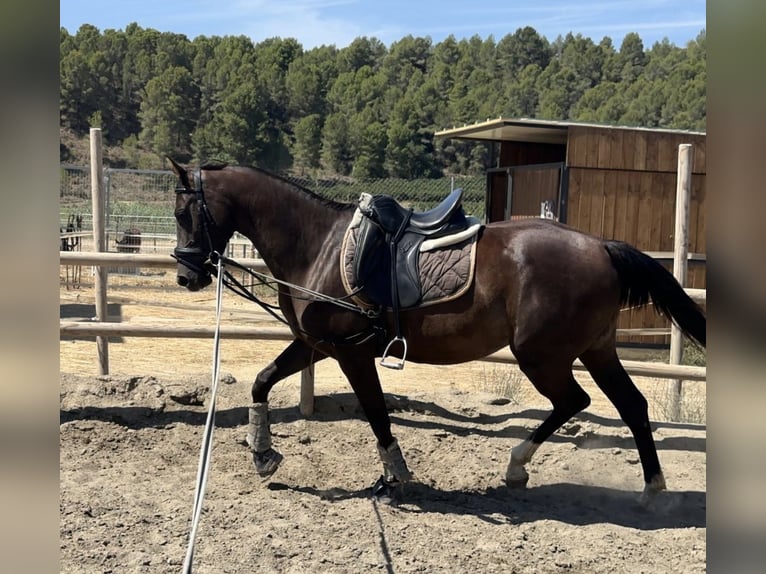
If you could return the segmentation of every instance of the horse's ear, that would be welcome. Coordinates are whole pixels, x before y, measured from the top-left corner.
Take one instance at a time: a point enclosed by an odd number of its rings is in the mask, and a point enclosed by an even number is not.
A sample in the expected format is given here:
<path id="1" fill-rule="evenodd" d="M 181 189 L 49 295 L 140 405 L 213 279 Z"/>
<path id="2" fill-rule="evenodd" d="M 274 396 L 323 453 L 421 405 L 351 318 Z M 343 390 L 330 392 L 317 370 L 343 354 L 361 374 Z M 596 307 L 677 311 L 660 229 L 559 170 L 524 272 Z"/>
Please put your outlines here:
<path id="1" fill-rule="evenodd" d="M 184 188 L 190 189 L 191 187 L 186 169 L 184 168 L 170 157 L 166 156 L 169 161 L 170 161 L 172 170 L 176 174 Z"/>

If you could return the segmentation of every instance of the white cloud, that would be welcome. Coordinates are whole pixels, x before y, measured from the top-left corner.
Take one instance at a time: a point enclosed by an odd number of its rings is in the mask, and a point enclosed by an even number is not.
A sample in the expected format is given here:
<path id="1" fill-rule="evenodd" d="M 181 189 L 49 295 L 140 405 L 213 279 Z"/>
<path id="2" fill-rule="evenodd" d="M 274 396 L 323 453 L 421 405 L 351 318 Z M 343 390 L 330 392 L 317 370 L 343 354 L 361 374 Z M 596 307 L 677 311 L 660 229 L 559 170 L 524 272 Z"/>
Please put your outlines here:
<path id="1" fill-rule="evenodd" d="M 214 14 L 206 7 L 206 17 L 211 22 L 210 29 L 214 20 L 216 35 L 247 35 L 257 42 L 272 37 L 296 38 L 306 50 L 324 44 L 334 44 L 339 47 L 347 46 L 354 38 L 371 34 L 359 24 L 348 18 L 328 15 L 326 11 L 333 8 L 354 5 L 356 0 L 238 0 L 228 1 L 224 0 L 217 3 Z M 201 13 L 197 12 L 193 17 L 197 22 Z"/>

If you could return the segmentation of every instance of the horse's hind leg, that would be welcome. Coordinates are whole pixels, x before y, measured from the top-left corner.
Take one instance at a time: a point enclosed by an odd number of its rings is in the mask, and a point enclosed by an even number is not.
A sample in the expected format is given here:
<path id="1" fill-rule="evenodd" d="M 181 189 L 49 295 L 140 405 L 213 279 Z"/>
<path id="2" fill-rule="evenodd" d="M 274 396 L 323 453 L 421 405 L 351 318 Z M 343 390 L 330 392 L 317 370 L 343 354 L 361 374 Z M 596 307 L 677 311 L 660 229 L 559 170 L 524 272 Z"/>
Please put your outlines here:
<path id="1" fill-rule="evenodd" d="M 587 407 L 590 403 L 590 397 L 575 380 L 569 365 L 558 366 L 548 362 L 530 363 L 519 360 L 519 365 L 538 391 L 552 402 L 553 410 L 540 426 L 534 430 L 526 440 L 512 449 L 506 473 L 506 484 L 512 488 L 524 488 L 528 480 L 528 474 L 525 467 L 541 444 L 574 415 Z"/>
<path id="2" fill-rule="evenodd" d="M 641 498 L 642 503 L 648 503 L 657 493 L 666 488 L 665 482 L 653 438 L 648 416 L 648 403 L 621 364 L 613 344 L 602 349 L 592 349 L 583 354 L 580 358 L 591 374 L 596 383 L 615 406 L 623 420 L 632 432 L 637 447 L 643 470 L 645 485 Z"/>
<path id="3" fill-rule="evenodd" d="M 283 457 L 279 452 L 272 448 L 268 411 L 268 393 L 277 382 L 308 367 L 327 356 L 314 350 L 301 340 L 294 340 L 278 357 L 257 375 L 251 390 L 253 404 L 249 410 L 249 422 L 246 442 L 253 452 L 254 463 L 259 476 L 268 477 L 276 471 Z"/>

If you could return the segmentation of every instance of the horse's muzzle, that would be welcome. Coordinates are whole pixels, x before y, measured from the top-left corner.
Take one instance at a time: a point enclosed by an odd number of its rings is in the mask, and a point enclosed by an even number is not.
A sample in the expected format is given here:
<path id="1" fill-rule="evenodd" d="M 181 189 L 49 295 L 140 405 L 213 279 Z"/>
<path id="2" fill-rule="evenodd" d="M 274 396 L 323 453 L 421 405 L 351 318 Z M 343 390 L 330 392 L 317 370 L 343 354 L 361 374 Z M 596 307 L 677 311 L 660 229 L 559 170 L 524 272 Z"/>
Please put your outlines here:
<path id="1" fill-rule="evenodd" d="M 177 274 L 177 281 L 178 285 L 186 288 L 190 291 L 199 291 L 212 283 L 211 274 L 209 270 L 209 258 L 200 250 L 196 248 L 176 248 L 172 256 L 178 261 Z"/>
<path id="2" fill-rule="evenodd" d="M 189 267 L 185 262 L 179 261 L 177 268 L 177 284 L 191 291 L 196 292 L 206 287 L 212 283 L 212 278 L 210 273 L 205 268 L 204 264 L 199 266 L 195 265 Z"/>
<path id="3" fill-rule="evenodd" d="M 190 291 L 195 292 L 200 290 L 206 287 L 212 283 L 212 277 L 208 274 L 199 275 L 190 271 L 183 266 L 179 265 L 177 280 L 177 285 L 184 287 Z"/>

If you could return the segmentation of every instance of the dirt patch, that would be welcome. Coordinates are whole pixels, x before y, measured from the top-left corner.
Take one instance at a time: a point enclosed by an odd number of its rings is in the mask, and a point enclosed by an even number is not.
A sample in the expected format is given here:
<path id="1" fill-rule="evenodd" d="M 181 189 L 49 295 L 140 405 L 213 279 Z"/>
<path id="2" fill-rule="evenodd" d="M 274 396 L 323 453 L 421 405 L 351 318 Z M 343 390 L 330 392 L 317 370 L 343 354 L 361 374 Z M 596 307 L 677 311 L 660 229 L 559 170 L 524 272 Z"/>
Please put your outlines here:
<path id="1" fill-rule="evenodd" d="M 223 341 L 222 368 L 229 377 L 220 385 L 212 461 L 195 557 L 195 572 L 355 573 L 372 571 L 404 573 L 671 572 L 704 572 L 706 557 L 706 426 L 655 422 L 655 437 L 669 488 L 649 511 L 636 504 L 642 485 L 640 463 L 629 431 L 592 383 L 582 382 L 594 400 L 592 406 L 548 440 L 528 467 L 531 479 L 527 491 L 508 491 L 502 480 L 510 451 L 545 417 L 549 405 L 523 381 L 509 403 L 493 392 L 494 366 L 479 362 L 453 367 L 407 366 L 403 372 L 381 372 L 396 435 L 416 479 L 398 506 L 375 504 L 368 492 L 381 470 L 372 433 L 338 368 L 328 361 L 316 366 L 316 414 L 305 420 L 298 412 L 299 376 L 277 385 L 271 395 L 273 445 L 286 456 L 280 470 L 268 481 L 259 480 L 244 442 L 251 380 L 286 344 L 282 342 Z M 186 551 L 199 453 L 209 397 L 211 348 L 210 341 L 128 338 L 110 347 L 111 377 L 97 377 L 93 341 L 61 341 L 60 392 L 60 569 L 67 572 L 179 572 Z M 140 292 L 127 288 L 110 291 L 110 302 L 123 303 L 123 320 L 174 322 L 207 315 L 211 296 L 148 287 Z M 227 300 L 229 321 L 265 321 L 246 307 Z M 77 298 L 88 304 L 88 292 L 62 291 L 62 303 Z M 191 308 L 162 307 L 170 300 Z"/>

